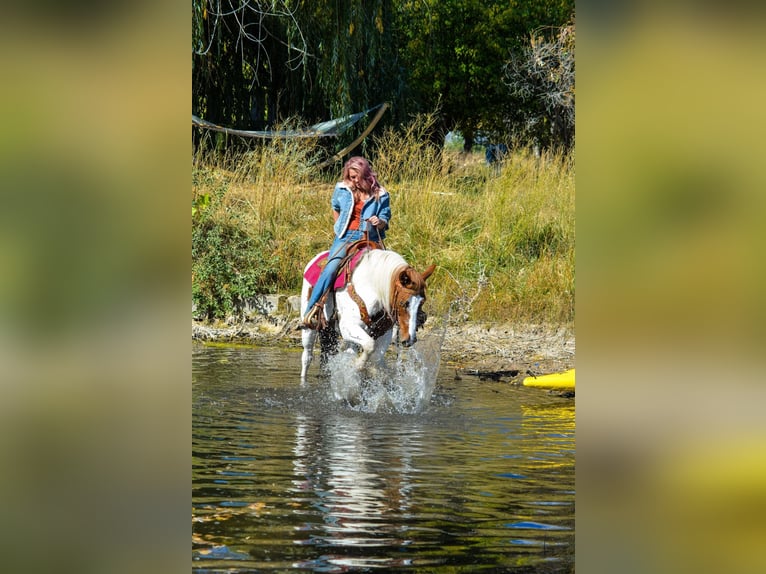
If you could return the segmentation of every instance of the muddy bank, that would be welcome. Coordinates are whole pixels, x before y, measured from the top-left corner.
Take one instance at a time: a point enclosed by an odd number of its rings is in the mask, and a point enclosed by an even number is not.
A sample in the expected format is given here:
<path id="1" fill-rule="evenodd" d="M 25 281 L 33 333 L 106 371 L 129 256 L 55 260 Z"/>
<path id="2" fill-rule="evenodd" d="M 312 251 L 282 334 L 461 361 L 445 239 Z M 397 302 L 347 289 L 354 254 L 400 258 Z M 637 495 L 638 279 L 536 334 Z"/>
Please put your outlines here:
<path id="1" fill-rule="evenodd" d="M 561 371 L 575 366 L 575 339 L 573 330 L 565 327 L 556 328 L 531 325 L 519 326 L 490 324 L 450 324 L 445 327 L 437 320 L 430 320 L 421 332 L 425 335 L 436 336 L 444 333 L 444 342 L 442 348 L 442 367 L 455 369 L 456 374 L 473 374 L 484 377 L 496 377 L 500 380 L 514 381 L 523 378 L 528 371 L 539 374 Z M 204 342 L 247 344 L 262 346 L 301 347 L 298 317 L 262 315 L 237 323 L 226 323 L 212 324 L 196 321 L 192 323 L 192 340 Z"/>

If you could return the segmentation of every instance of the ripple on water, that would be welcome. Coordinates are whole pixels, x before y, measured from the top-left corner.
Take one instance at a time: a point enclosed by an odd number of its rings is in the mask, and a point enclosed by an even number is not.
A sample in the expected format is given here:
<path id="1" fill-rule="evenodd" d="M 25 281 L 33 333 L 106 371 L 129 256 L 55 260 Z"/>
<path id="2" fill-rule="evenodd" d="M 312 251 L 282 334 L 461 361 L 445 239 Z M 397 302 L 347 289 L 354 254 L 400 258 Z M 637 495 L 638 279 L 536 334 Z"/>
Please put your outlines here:
<path id="1" fill-rule="evenodd" d="M 567 571 L 574 560 L 574 402 L 524 388 L 466 378 L 456 383 L 450 373 L 434 376 L 416 355 L 394 357 L 387 377 L 360 379 L 360 402 L 355 405 L 333 397 L 332 379 L 316 379 L 300 386 L 300 354 L 295 351 L 247 349 L 196 351 L 193 360 L 193 454 L 192 547 L 193 569 L 199 572 L 382 571 L 406 568 L 408 572 L 442 572 L 509 571 L 556 561 L 555 571 Z"/>

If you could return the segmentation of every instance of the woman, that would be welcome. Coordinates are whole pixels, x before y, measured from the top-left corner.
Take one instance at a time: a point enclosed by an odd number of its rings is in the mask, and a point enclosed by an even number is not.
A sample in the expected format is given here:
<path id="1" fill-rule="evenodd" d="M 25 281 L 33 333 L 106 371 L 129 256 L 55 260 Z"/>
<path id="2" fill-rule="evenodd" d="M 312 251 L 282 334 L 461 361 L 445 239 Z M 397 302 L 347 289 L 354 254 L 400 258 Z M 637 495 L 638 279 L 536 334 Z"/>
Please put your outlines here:
<path id="1" fill-rule="evenodd" d="M 313 289 L 307 305 L 303 324 L 309 328 L 316 329 L 319 323 L 318 315 L 322 312 L 318 301 L 331 286 L 342 260 L 351 244 L 366 237 L 369 241 L 382 242 L 391 217 L 389 194 L 379 183 L 367 160 L 358 156 L 349 159 L 344 165 L 342 175 L 343 181 L 336 183 L 331 202 L 333 212 L 335 237 L 325 266 Z"/>

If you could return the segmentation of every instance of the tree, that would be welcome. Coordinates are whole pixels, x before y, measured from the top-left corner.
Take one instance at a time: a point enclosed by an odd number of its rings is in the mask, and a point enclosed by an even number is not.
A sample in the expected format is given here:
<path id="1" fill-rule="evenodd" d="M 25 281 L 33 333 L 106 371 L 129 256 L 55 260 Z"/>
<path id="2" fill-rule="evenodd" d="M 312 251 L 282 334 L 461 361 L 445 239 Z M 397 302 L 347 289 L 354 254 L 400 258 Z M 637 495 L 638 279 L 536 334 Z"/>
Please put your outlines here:
<path id="1" fill-rule="evenodd" d="M 466 151 L 471 149 L 477 130 L 500 137 L 506 131 L 503 111 L 507 100 L 507 89 L 503 82 L 503 68 L 509 48 L 519 47 L 530 30 L 546 25 L 560 25 L 566 22 L 574 7 L 573 0 L 517 0 L 512 2 L 497 0 L 416 0 L 399 2 L 398 23 L 402 59 L 409 73 L 408 80 L 417 98 L 416 103 L 420 111 L 440 110 L 442 115 L 441 131 L 460 130 L 464 137 Z"/>
<path id="2" fill-rule="evenodd" d="M 384 101 L 396 102 L 403 83 L 395 45 L 389 39 L 392 32 L 392 0 L 193 0 L 192 66 L 193 70 L 193 112 L 207 120 L 245 129 L 263 129 L 282 119 L 298 117 L 309 124 L 366 109 Z"/>
<path id="3" fill-rule="evenodd" d="M 403 123 L 416 113 L 440 112 L 432 137 L 440 145 L 447 130 L 462 131 L 466 149 L 471 149 L 475 135 L 480 131 L 500 141 L 507 139 L 507 127 L 521 125 L 517 110 L 508 108 L 510 100 L 527 108 L 533 105 L 517 96 L 510 98 L 503 71 L 510 51 L 518 54 L 532 30 L 565 24 L 573 10 L 574 0 L 331 0 L 192 0 L 192 51 L 193 113 L 209 121 L 243 129 L 264 129 L 281 120 L 295 117 L 310 124 L 366 109 L 387 100 L 392 106 L 383 123 Z"/>
<path id="4" fill-rule="evenodd" d="M 574 144 L 575 117 L 575 23 L 553 29 L 537 29 L 530 34 L 528 44 L 521 49 L 512 52 L 510 60 L 505 64 L 504 77 L 513 101 L 511 108 L 516 112 L 508 117 L 519 141 L 542 147 L 561 147 L 568 150 Z"/>

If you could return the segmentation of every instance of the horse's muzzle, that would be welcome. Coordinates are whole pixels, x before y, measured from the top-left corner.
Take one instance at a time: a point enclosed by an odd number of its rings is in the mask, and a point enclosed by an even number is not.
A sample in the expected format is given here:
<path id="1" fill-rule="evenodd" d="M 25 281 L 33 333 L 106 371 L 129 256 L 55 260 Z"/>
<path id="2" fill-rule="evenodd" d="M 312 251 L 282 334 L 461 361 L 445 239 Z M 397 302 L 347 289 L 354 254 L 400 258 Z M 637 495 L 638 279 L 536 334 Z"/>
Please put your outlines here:
<path id="1" fill-rule="evenodd" d="M 401 345 L 406 348 L 409 348 L 417 342 L 417 337 L 412 337 L 414 338 L 409 338 L 403 341 L 401 341 Z"/>

